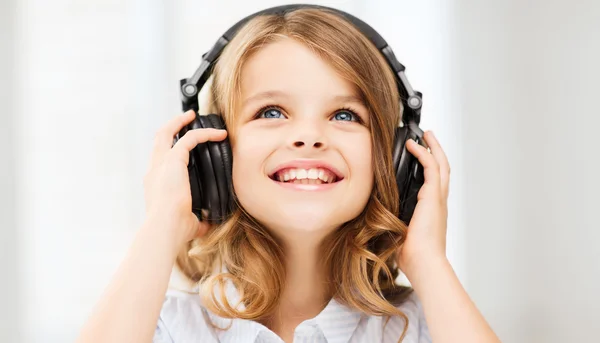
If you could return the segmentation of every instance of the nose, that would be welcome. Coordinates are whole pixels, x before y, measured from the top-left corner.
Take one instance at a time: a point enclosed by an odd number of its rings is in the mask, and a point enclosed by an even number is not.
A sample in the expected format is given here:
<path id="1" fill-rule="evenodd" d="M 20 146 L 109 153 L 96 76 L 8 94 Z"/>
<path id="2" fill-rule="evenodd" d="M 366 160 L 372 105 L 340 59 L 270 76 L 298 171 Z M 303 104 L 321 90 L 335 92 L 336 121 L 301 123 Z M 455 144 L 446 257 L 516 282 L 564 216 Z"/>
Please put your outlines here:
<path id="1" fill-rule="evenodd" d="M 294 142 L 294 147 L 295 147 L 299 148 L 310 144 L 306 144 L 305 141 L 301 140 L 298 140 Z M 323 142 L 319 141 L 313 142 L 313 147 L 318 148 L 319 148 L 323 146 Z"/>
<path id="2" fill-rule="evenodd" d="M 304 120 L 299 122 L 291 128 L 290 139 L 290 147 L 294 149 L 305 148 L 324 149 L 327 145 L 326 143 L 325 130 L 322 123 L 317 123 L 316 120 Z"/>

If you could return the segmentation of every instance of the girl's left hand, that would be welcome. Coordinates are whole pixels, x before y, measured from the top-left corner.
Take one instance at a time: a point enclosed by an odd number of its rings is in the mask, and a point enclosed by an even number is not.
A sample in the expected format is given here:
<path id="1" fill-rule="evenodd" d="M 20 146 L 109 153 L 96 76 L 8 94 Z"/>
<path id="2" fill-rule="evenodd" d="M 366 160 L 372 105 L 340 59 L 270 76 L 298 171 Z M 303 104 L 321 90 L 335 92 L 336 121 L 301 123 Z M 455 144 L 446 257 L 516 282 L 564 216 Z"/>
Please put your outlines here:
<path id="1" fill-rule="evenodd" d="M 447 207 L 447 200 L 449 192 L 449 183 L 450 167 L 446 156 L 441 146 L 430 130 L 424 134 L 424 139 L 430 149 L 431 153 L 424 147 L 411 140 L 407 144 L 408 151 L 414 155 L 424 167 L 424 183 L 418 194 L 418 201 L 413 215 L 409 225 L 406 240 L 398 252 L 398 264 L 403 272 L 410 279 L 410 274 L 419 269 L 421 265 L 439 258 L 446 259 Z"/>

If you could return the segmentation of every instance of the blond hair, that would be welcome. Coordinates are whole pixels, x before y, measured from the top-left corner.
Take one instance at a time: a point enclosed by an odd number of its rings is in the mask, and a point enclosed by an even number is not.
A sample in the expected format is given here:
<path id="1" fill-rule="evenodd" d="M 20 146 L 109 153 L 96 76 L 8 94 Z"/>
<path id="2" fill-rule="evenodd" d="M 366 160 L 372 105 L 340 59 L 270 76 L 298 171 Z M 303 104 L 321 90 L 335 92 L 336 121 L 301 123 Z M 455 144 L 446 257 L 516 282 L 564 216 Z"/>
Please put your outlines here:
<path id="1" fill-rule="evenodd" d="M 328 267 L 329 277 L 327 281 L 330 293 L 338 302 L 371 315 L 401 316 L 408 325 L 408 317 L 396 307 L 410 295 L 411 289 L 394 283 L 400 272 L 396 263 L 396 252 L 405 240 L 407 227 L 398 217 L 399 199 L 392 159 L 392 147 L 395 129 L 400 121 L 401 107 L 396 81 L 386 61 L 374 45 L 349 22 L 335 13 L 321 9 L 300 9 L 283 15 L 264 15 L 253 18 L 241 28 L 216 61 L 211 79 L 212 111 L 222 115 L 230 131 L 230 137 L 234 138 L 233 125 L 240 96 L 240 74 L 246 60 L 262 47 L 284 37 L 293 39 L 305 45 L 337 71 L 340 76 L 354 84 L 370 112 L 370 127 L 373 150 L 374 184 L 368 203 L 360 215 L 333 232 L 324 239 L 320 250 L 322 259 Z M 202 237 L 189 243 L 178 256 L 177 265 L 189 279 L 200 285 L 200 295 L 209 310 L 225 318 L 240 318 L 259 321 L 267 319 L 275 310 L 285 283 L 284 253 L 275 238 L 236 202 L 234 211 L 226 221 Z M 223 295 L 227 279 L 240 291 L 245 310 L 241 311 L 224 299 L 219 302 L 213 291 L 217 285 Z M 225 266 L 226 272 L 221 271 L 220 266 Z"/>

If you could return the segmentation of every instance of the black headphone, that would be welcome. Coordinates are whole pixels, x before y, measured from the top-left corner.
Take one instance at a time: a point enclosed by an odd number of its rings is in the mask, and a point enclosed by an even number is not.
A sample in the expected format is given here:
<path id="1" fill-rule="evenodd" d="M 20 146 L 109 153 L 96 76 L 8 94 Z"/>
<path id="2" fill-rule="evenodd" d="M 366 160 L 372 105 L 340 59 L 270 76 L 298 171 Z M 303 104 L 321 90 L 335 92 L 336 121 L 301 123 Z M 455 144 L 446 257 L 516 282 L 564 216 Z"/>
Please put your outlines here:
<path id="1" fill-rule="evenodd" d="M 400 199 L 399 218 L 408 225 L 417 203 L 417 195 L 424 182 L 423 167 L 413 155 L 405 149 L 405 142 L 411 138 L 421 145 L 427 147 L 423 139 L 423 132 L 419 127 L 422 102 L 422 93 L 412 89 L 404 73 L 405 68 L 396 58 L 392 50 L 385 41 L 374 29 L 354 16 L 339 10 L 323 6 L 302 4 L 295 4 L 269 8 L 250 15 L 239 21 L 220 37 L 211 49 L 202 56 L 201 64 L 191 78 L 180 80 L 180 87 L 183 111 L 193 110 L 197 113 L 194 121 L 181 130 L 175 138 L 175 142 L 189 130 L 201 128 L 210 128 L 225 129 L 224 121 L 219 114 L 199 115 L 198 94 L 211 74 L 213 64 L 228 43 L 232 40 L 238 29 L 255 16 L 266 14 L 283 14 L 302 8 L 313 8 L 329 10 L 339 14 L 356 26 L 377 48 L 384 56 L 396 77 L 404 112 L 402 116 L 402 125 L 395 130 L 395 142 L 393 150 L 393 160 Z M 207 220 L 214 223 L 221 223 L 233 210 L 232 173 L 232 153 L 228 138 L 219 142 L 209 142 L 200 144 L 190 152 L 190 158 L 188 167 L 192 198 L 192 211 L 202 221 L 201 209 L 207 209 L 209 214 Z"/>

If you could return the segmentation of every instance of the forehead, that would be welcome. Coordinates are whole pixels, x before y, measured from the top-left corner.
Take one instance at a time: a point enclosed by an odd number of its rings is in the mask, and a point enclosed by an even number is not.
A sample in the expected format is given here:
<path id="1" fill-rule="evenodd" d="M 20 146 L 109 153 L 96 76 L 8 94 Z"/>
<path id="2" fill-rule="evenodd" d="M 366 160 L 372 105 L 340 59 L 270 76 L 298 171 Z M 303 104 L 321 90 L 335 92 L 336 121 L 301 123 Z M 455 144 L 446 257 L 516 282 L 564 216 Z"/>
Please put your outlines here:
<path id="1" fill-rule="evenodd" d="M 315 100 L 326 101 L 329 95 L 352 95 L 357 96 L 355 85 L 340 76 L 337 71 L 319 56 L 311 51 L 306 45 L 289 38 L 284 38 L 263 46 L 248 59 L 242 68 L 240 89 L 242 94 L 242 100 L 257 93 L 275 90 L 300 97 L 310 97 Z"/>

